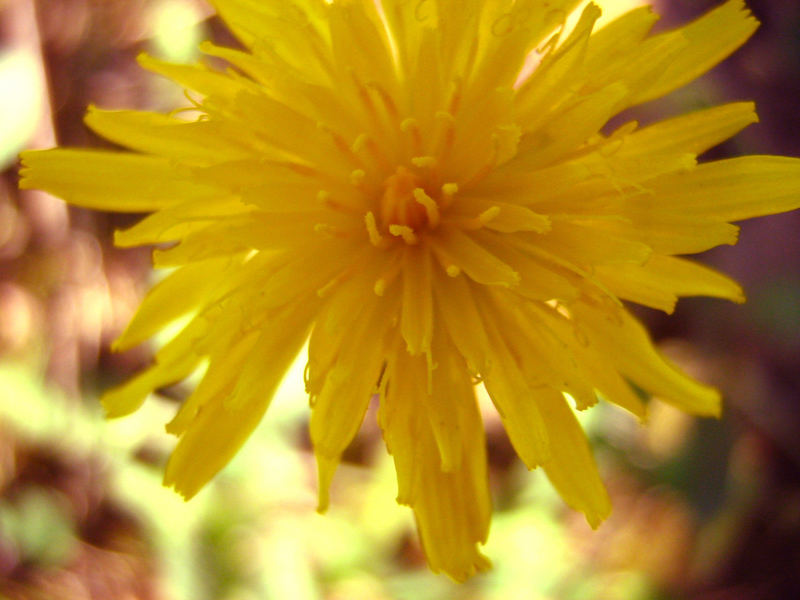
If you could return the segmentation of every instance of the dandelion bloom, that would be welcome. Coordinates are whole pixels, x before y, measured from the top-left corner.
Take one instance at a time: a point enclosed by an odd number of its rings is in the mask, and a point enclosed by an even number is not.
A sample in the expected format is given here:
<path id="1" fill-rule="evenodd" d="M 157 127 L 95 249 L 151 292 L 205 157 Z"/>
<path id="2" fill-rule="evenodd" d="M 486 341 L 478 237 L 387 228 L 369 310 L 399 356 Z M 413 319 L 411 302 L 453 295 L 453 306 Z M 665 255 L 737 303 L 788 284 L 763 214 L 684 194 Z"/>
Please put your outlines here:
<path id="1" fill-rule="evenodd" d="M 321 510 L 338 461 L 358 430 L 372 395 L 379 395 L 379 422 L 398 474 L 398 501 L 412 507 L 430 566 L 460 581 L 489 565 L 477 548 L 486 541 L 491 514 L 484 434 L 475 394 L 476 381 L 484 384 L 518 454 L 530 469 L 541 466 L 564 500 L 596 526 L 608 515 L 611 505 L 572 407 L 583 410 L 603 398 L 643 418 L 642 390 L 697 415 L 719 415 L 720 394 L 681 372 L 658 352 L 621 300 L 671 312 L 678 297 L 700 295 L 744 301 L 740 286 L 720 273 L 678 256 L 737 242 L 736 221 L 800 206 L 800 160 L 754 155 L 699 165 L 696 157 L 757 120 L 752 103 L 722 105 L 640 128 L 632 122 L 609 131 L 608 120 L 627 108 L 664 95 L 698 77 L 741 45 L 758 26 L 741 0 L 731 0 L 681 30 L 649 35 L 657 16 L 648 8 L 636 9 L 596 31 L 600 9 L 590 3 L 569 33 L 563 23 L 579 3 L 573 0 L 215 0 L 217 10 L 244 46 L 242 50 L 203 44 L 207 62 L 181 66 L 142 56 L 141 64 L 188 89 L 196 115 L 90 109 L 85 121 L 96 133 L 134 152 L 58 149 L 24 154 L 21 187 L 45 189 L 80 207 L 153 214 L 114 237 L 119 246 L 155 244 L 154 266 L 175 269 L 151 290 L 115 347 L 131 349 L 182 316 L 187 324 L 156 354 L 153 366 L 102 398 L 109 417 L 135 412 L 150 392 L 205 368 L 203 378 L 166 428 L 180 438 L 166 468 L 165 482 L 189 499 L 225 465 L 260 421 L 285 370 L 308 340 L 305 385 L 311 401 L 310 431 L 318 464 Z"/>

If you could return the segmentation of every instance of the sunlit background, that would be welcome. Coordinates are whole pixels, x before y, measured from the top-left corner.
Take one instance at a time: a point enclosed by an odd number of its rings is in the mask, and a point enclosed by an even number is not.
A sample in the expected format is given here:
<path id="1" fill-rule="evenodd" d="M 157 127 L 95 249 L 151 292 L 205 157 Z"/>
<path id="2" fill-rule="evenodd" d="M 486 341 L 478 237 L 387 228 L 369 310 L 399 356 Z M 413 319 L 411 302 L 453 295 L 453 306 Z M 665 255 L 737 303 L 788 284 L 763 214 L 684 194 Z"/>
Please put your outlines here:
<path id="1" fill-rule="evenodd" d="M 315 473 L 306 430 L 308 411 L 302 388 L 302 360 L 294 365 L 260 429 L 232 464 L 189 504 L 159 485 L 162 469 L 173 441 L 162 428 L 188 390 L 185 384 L 167 389 L 133 417 L 105 423 L 96 398 L 149 361 L 149 347 L 114 356 L 107 351 L 152 280 L 147 249 L 118 251 L 110 245 L 111 231 L 134 222 L 128 217 L 69 209 L 52 196 L 16 190 L 16 155 L 23 148 L 62 145 L 109 147 L 81 124 L 85 106 L 166 110 L 185 104 L 181 91 L 139 69 L 134 58 L 141 50 L 175 61 L 193 61 L 202 38 L 235 44 L 206 4 L 199 0 L 0 0 L 0 329 L 0 599 L 222 600 L 647 599 L 800 599 L 800 214 L 760 219 L 744 224 L 739 245 L 707 253 L 705 259 L 742 280 L 750 300 L 744 307 L 703 299 L 681 301 L 674 316 L 641 311 L 665 352 L 691 372 L 723 389 L 727 403 L 722 421 L 696 421 L 654 400 L 647 428 L 611 406 L 599 406 L 582 415 L 615 506 L 612 517 L 595 532 L 560 502 L 540 471 L 528 473 L 514 455 L 497 418 L 485 410 L 495 514 L 486 550 L 495 569 L 460 586 L 427 571 L 408 509 L 396 506 L 394 473 L 371 411 L 335 480 L 329 514 L 315 514 Z M 794 0 L 754 0 L 750 5 L 764 26 L 744 49 L 695 85 L 626 116 L 643 122 L 731 100 L 756 99 L 762 122 L 710 154 L 715 158 L 739 153 L 800 153 L 800 4 Z M 720 2 L 712 0 L 661 0 L 662 27 L 687 21 Z M 644 2 L 603 2 L 608 16 Z"/>

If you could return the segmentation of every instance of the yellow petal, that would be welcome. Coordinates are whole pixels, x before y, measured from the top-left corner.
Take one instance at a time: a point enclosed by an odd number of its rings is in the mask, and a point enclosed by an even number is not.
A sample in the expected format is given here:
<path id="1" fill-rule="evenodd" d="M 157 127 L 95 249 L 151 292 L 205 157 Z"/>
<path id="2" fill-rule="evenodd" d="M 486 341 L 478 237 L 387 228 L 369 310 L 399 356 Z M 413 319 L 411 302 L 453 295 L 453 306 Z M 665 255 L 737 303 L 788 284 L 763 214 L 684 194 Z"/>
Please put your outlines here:
<path id="1" fill-rule="evenodd" d="M 440 254 L 442 262 L 455 265 L 475 281 L 487 285 L 499 285 L 509 287 L 515 286 L 519 281 L 519 275 L 511 267 L 500 260 L 474 241 L 472 237 L 456 228 L 441 227 L 438 234 L 430 240 L 435 252 Z"/>
<path id="2" fill-rule="evenodd" d="M 166 424 L 165 429 L 168 433 L 178 436 L 183 435 L 192 424 L 202 408 L 207 405 L 225 398 L 233 391 L 239 375 L 252 354 L 252 350 L 259 337 L 257 332 L 252 331 L 245 334 L 238 332 L 234 339 L 226 338 L 215 339 L 215 346 L 208 359 L 208 367 L 200 382 L 190 395 L 183 403 L 173 418 Z"/>
<path id="3" fill-rule="evenodd" d="M 439 274 L 433 277 L 435 299 L 437 304 L 436 320 L 442 322 L 453 344 L 465 358 L 475 372 L 483 372 L 487 369 L 488 339 L 482 323 L 480 314 L 477 309 L 469 281 L 464 276 L 451 277 Z"/>
<path id="4" fill-rule="evenodd" d="M 125 416 L 137 410 L 143 403 L 149 394 L 164 386 L 176 383 L 190 375 L 201 364 L 202 356 L 195 348 L 195 341 L 205 333 L 206 325 L 199 319 L 194 319 L 176 336 L 157 352 L 154 365 L 139 374 L 124 384 L 104 393 L 101 400 L 108 418 Z"/>
<path id="5" fill-rule="evenodd" d="M 518 156 L 508 164 L 520 169 L 537 169 L 549 166 L 577 151 L 590 138 L 599 132 L 612 116 L 620 110 L 622 100 L 628 95 L 628 89 L 624 84 L 616 82 L 594 93 L 584 96 L 581 100 L 546 122 L 543 126 L 523 136 Z"/>
<path id="6" fill-rule="evenodd" d="M 452 217 L 473 218 L 493 208 L 499 208 L 499 213 L 486 224 L 487 228 L 496 231 L 511 233 L 519 231 L 531 231 L 541 233 L 550 230 L 550 219 L 545 215 L 539 214 L 524 206 L 505 202 L 499 202 L 490 197 L 459 196 L 458 202 L 448 211 L 447 216 Z"/>
<path id="7" fill-rule="evenodd" d="M 164 478 L 164 485 L 172 487 L 187 500 L 194 496 L 235 454 L 261 420 L 266 409 L 270 398 L 266 396 L 254 397 L 247 410 L 233 411 L 226 409 L 221 401 L 212 401 L 205 405 L 177 445 L 167 465 Z"/>
<path id="8" fill-rule="evenodd" d="M 589 40 L 584 65 L 585 72 L 591 75 L 599 73 L 615 61 L 628 58 L 639 50 L 639 45 L 659 18 L 651 6 L 643 6 L 627 12 L 604 26 L 594 33 Z"/>
<path id="9" fill-rule="evenodd" d="M 165 268 L 186 266 L 194 262 L 232 255 L 240 255 L 254 249 L 247 239 L 242 239 L 245 233 L 251 231 L 246 222 L 227 219 L 220 223 L 206 224 L 201 228 L 178 231 L 185 234 L 177 245 L 165 249 L 157 248 L 153 253 L 153 265 L 157 268 Z M 122 241 L 140 238 L 138 230 L 130 233 L 122 232 L 117 236 Z"/>
<path id="10" fill-rule="evenodd" d="M 621 298 L 663 310 L 671 313 L 678 296 L 708 296 L 728 299 L 738 303 L 746 301 L 740 286 L 730 278 L 712 269 L 684 259 L 660 255 L 654 255 L 645 265 L 618 265 L 613 268 L 599 266 L 596 270 L 597 277 L 612 291 Z"/>
<path id="11" fill-rule="evenodd" d="M 236 378 L 236 384 L 233 391 L 222 401 L 226 408 L 232 411 L 247 411 L 250 403 L 262 396 L 271 398 L 284 375 L 308 337 L 312 317 L 316 311 L 316 301 L 308 298 L 298 298 L 292 307 L 278 313 L 281 323 L 277 324 L 270 320 L 264 324 L 262 333 L 253 347 L 251 355 Z"/>
<path id="12" fill-rule="evenodd" d="M 564 345 L 568 347 L 575 360 L 585 374 L 586 378 L 605 399 L 625 409 L 643 421 L 646 416 L 646 408 L 640 397 L 618 373 L 612 360 L 592 345 L 591 341 L 579 323 L 574 322 L 564 314 L 564 305 L 540 304 L 530 305 L 537 317 L 545 323 L 548 329 L 554 332 Z M 587 407 L 584 402 L 578 409 L 582 410 Z M 580 399 L 575 396 L 576 405 Z"/>
<path id="13" fill-rule="evenodd" d="M 474 57 L 475 46 L 478 42 L 480 15 L 486 4 L 480 0 L 436 0 L 437 14 L 447 15 L 446 19 L 438 20 L 437 29 L 439 40 L 439 51 L 441 55 L 441 67 L 443 72 L 457 74 L 466 72 L 471 66 L 471 62 Z"/>
<path id="14" fill-rule="evenodd" d="M 247 90 L 238 93 L 233 101 L 236 107 L 236 119 L 240 121 L 241 129 L 252 133 L 254 137 L 276 157 L 299 157 L 304 164 L 313 165 L 317 168 L 340 177 L 361 166 L 357 160 L 347 148 L 347 141 L 341 138 L 335 123 L 331 124 L 320 123 L 298 111 L 295 107 L 283 103 L 264 94 Z M 275 123 L 280 123 L 281 127 L 276 127 Z"/>
<path id="15" fill-rule="evenodd" d="M 407 345 L 408 352 L 412 355 L 430 352 L 433 326 L 433 311 L 431 258 L 427 249 L 420 249 L 412 247 L 405 249 L 403 260 L 403 296 L 401 318 L 401 333 Z"/>
<path id="16" fill-rule="evenodd" d="M 619 372 L 644 390 L 661 398 L 688 412 L 704 416 L 720 416 L 720 395 L 717 390 L 696 381 L 681 371 L 665 358 L 653 345 L 644 327 L 622 308 L 601 307 L 583 302 L 576 302 L 570 308 L 581 327 L 588 337 L 591 344 L 612 361 Z"/>
<path id="17" fill-rule="evenodd" d="M 519 294 L 529 299 L 545 301 L 556 299 L 563 301 L 569 301 L 578 295 L 581 283 L 578 277 L 558 264 L 547 261 L 544 257 L 525 252 L 523 247 L 510 245 L 509 240 L 477 232 L 473 235 L 485 248 L 504 262 L 515 267 L 520 276 L 520 283 L 512 289 Z"/>
<path id="18" fill-rule="evenodd" d="M 519 120 L 525 131 L 536 130 L 551 119 L 554 111 L 562 108 L 564 103 L 573 97 L 573 84 L 576 73 L 584 59 L 592 30 L 601 13 L 600 9 L 595 4 L 589 4 L 584 10 L 577 25 L 567 38 L 555 52 L 546 56 L 530 77 L 523 82 L 515 98 L 515 110 L 519 115 Z M 551 19 L 558 16 L 558 6 L 550 16 Z"/>
<path id="19" fill-rule="evenodd" d="M 650 87 L 636 95 L 633 102 L 639 103 L 662 96 L 688 83 L 704 73 L 724 59 L 745 42 L 757 29 L 758 23 L 748 10 L 743 0 L 731 0 L 701 17 L 691 24 L 672 32 L 656 36 L 653 40 L 663 37 L 680 36 L 689 42 Z"/>
<path id="20" fill-rule="evenodd" d="M 581 364 L 576 359 L 576 353 L 564 335 L 553 330 L 546 321 L 542 319 L 537 303 L 518 302 L 509 294 L 496 293 L 491 303 L 483 304 L 487 314 L 493 314 L 499 330 L 502 331 L 507 345 L 525 378 L 528 385 L 532 388 L 547 386 L 570 394 L 581 409 L 594 405 L 597 400 L 592 383 L 586 376 Z"/>
<path id="21" fill-rule="evenodd" d="M 323 36 L 325 28 L 323 19 L 326 3 L 315 0 L 294 0 L 290 3 L 266 3 L 260 0 L 212 0 L 218 13 L 240 40 L 258 54 L 265 52 L 264 45 L 269 45 L 275 53 L 297 65 L 306 66 L 304 75 L 322 77 L 326 66 L 322 59 L 326 42 Z"/>
<path id="22" fill-rule="evenodd" d="M 208 298 L 208 294 L 218 286 L 226 271 L 231 265 L 231 259 L 227 257 L 220 259 L 214 259 L 183 267 L 172 273 L 156 285 L 147 295 L 124 331 L 113 345 L 114 351 L 123 351 L 131 348 L 151 337 L 167 325 L 195 308 Z"/>
<path id="23" fill-rule="evenodd" d="M 597 89 L 616 81 L 624 84 L 629 93 L 619 105 L 620 111 L 635 102 L 637 97 L 644 90 L 650 89 L 689 44 L 687 40 L 678 34 L 649 37 L 639 43 L 635 42 L 644 27 L 650 25 L 651 19 L 642 13 L 638 23 L 632 24 L 635 31 L 631 37 L 622 40 L 619 49 L 604 42 L 593 51 L 591 43 L 584 68 L 586 72 L 586 87 L 590 90 Z"/>
<path id="24" fill-rule="evenodd" d="M 641 204 L 651 206 L 655 209 L 699 219 L 715 219 L 721 221 L 735 221 L 792 210 L 800 207 L 800 159 L 775 156 L 747 156 L 703 164 L 690 172 L 662 178 L 649 184 L 655 194 L 650 198 L 641 198 Z"/>
<path id="25" fill-rule="evenodd" d="M 353 310 L 353 306 L 360 306 L 365 299 L 373 296 L 374 283 L 382 271 L 381 267 L 386 265 L 379 260 L 374 260 L 355 270 L 354 275 L 335 287 L 329 295 L 325 297 L 324 302 L 309 340 L 308 361 L 304 378 L 307 393 L 312 397 L 318 396 L 321 391 L 330 370 L 336 362 L 340 349 L 356 326 L 356 322 L 362 317 L 361 311 Z"/>
<path id="26" fill-rule="evenodd" d="M 409 505 L 413 509 L 425 554 L 434 572 L 442 571 L 459 582 L 490 566 L 476 546 L 486 542 L 491 511 L 487 474 L 484 433 L 475 398 L 468 380 L 434 385 L 437 390 L 447 388 L 450 395 L 448 405 L 454 413 L 447 414 L 449 423 L 438 423 L 438 429 L 457 428 L 459 434 L 447 443 L 440 436 L 438 445 L 431 420 L 441 419 L 443 407 L 434 405 L 441 397 L 432 397 L 426 402 L 425 383 L 406 374 L 426 371 L 425 359 L 421 357 L 411 358 L 398 347 L 387 368 L 390 383 L 381 400 L 379 419 L 389 451 L 394 457 L 398 480 L 398 502 Z M 441 462 L 441 445 L 460 452 L 458 459 L 450 456 L 445 464 Z M 448 369 L 438 376 L 445 378 L 455 376 L 454 372 Z"/>
<path id="27" fill-rule="evenodd" d="M 687 152 L 698 155 L 728 139 L 750 124 L 758 122 L 754 104 L 750 102 L 738 102 L 697 111 L 686 115 L 659 122 L 635 132 L 626 139 L 622 150 L 623 154 L 640 155 L 657 155 L 675 152 Z"/>
<path id="28" fill-rule="evenodd" d="M 470 424 L 461 422 L 474 416 L 468 414 L 476 405 L 474 387 L 464 362 L 443 334 L 443 329 L 438 328 L 432 358 L 435 368 L 429 373 L 429 365 L 419 360 L 415 361 L 416 370 L 407 374 L 408 378 L 413 375 L 424 402 L 429 424 L 438 448 L 441 470 L 447 473 L 454 472 L 462 468 L 463 450 L 465 442 L 463 434 L 465 428 L 469 428 Z"/>
<path id="29" fill-rule="evenodd" d="M 550 435 L 535 399 L 537 390 L 532 389 L 508 348 L 499 331 L 491 323 L 487 323 L 487 328 L 490 338 L 490 348 L 493 361 L 484 376 L 484 385 L 500 415 L 509 438 L 517 453 L 528 468 L 532 469 L 544 463 L 550 455 Z"/>
<path id="30" fill-rule="evenodd" d="M 319 395 L 311 398 L 312 411 L 310 423 L 310 433 L 316 455 L 324 459 L 318 463 L 320 472 L 319 489 L 319 511 L 325 511 L 328 494 L 327 486 L 340 457 L 359 429 L 372 395 L 376 392 L 385 358 L 385 333 L 392 315 L 393 299 L 384 300 L 373 296 L 368 305 L 360 307 L 361 315 L 348 335 L 342 338 L 337 353 L 335 362 L 326 375 Z"/>
<path id="31" fill-rule="evenodd" d="M 330 32 L 332 53 L 344 75 L 346 69 L 358 73 L 364 82 L 376 82 L 391 95 L 395 94 L 396 82 L 392 60 L 390 44 L 378 14 L 376 4 L 372 2 L 354 2 L 340 3 L 331 3 L 328 13 L 328 27 Z"/>
<path id="32" fill-rule="evenodd" d="M 689 215 L 675 214 L 656 209 L 650 210 L 633 209 L 627 213 L 628 221 L 604 222 L 603 227 L 609 234 L 616 235 L 648 245 L 655 253 L 672 254 L 694 254 L 721 245 L 734 245 L 738 241 L 739 227 L 707 217 L 700 218 Z"/>
<path id="33" fill-rule="evenodd" d="M 121 212 L 147 212 L 170 206 L 178 202 L 191 200 L 197 202 L 214 197 L 221 192 L 213 187 L 196 183 L 164 158 L 126 153 L 120 153 L 89 150 L 54 149 L 50 150 L 24 152 L 21 156 L 22 162 L 20 188 L 25 189 L 42 189 L 62 198 L 72 204 L 88 208 Z"/>
<path id="34" fill-rule="evenodd" d="M 190 65 L 172 63 L 160 60 L 145 54 L 141 54 L 136 58 L 142 67 L 152 72 L 156 73 L 185 88 L 197 92 L 207 98 L 211 97 L 218 101 L 231 102 L 245 88 L 243 83 L 234 79 L 223 73 L 216 71 L 205 65 L 199 64 Z"/>
<path id="35" fill-rule="evenodd" d="M 536 245 L 550 253 L 571 261 L 578 265 L 619 264 L 643 264 L 650 256 L 652 251 L 646 244 L 604 231 L 605 222 L 592 222 L 588 219 L 582 222 L 561 220 L 554 221 L 550 233 L 535 239 L 526 238 L 532 245 Z"/>
<path id="36" fill-rule="evenodd" d="M 165 485 L 171 486 L 186 499 L 191 498 L 233 457 L 261 420 L 278 385 L 306 338 L 314 305 L 308 302 L 298 302 L 267 323 L 253 347 L 254 351 L 237 379 L 236 387 L 230 397 L 215 397 L 201 406 L 182 435 L 167 465 L 164 478 Z"/>
<path id="37" fill-rule="evenodd" d="M 162 209 L 146 217 L 128 229 L 115 231 L 114 242 L 117 247 L 132 247 L 151 244 L 162 244 L 190 237 L 197 232 L 221 220 L 234 216 L 239 216 L 252 212 L 252 208 L 243 204 L 235 197 L 223 196 L 200 203 L 192 201 Z"/>
<path id="38" fill-rule="evenodd" d="M 478 96 L 497 87 L 513 85 L 521 70 L 525 59 L 534 48 L 561 23 L 564 17 L 578 4 L 578 0 L 557 0 L 549 2 L 546 10 L 535 0 L 518 0 L 512 6 L 505 2 L 489 2 L 485 3 L 482 27 L 485 33 L 485 47 L 475 66 L 472 76 L 471 87 Z M 595 6 L 590 5 L 584 11 L 581 22 L 575 29 L 580 29 L 583 23 L 589 21 L 588 30 L 601 11 Z M 570 44 L 569 39 L 564 45 Z"/>
<path id="39" fill-rule="evenodd" d="M 403 81 L 415 81 L 413 74 L 414 70 L 420 65 L 420 49 L 425 29 L 437 27 L 438 13 L 437 2 L 430 1 L 413 3 L 405 0 L 382 0 L 381 3 L 388 30 L 394 40 L 403 40 L 400 44 L 395 43 L 397 71 Z"/>
<path id="40" fill-rule="evenodd" d="M 224 160 L 233 160 L 247 156 L 248 150 L 235 136 L 220 123 L 206 120 L 190 122 L 153 112 L 118 110 L 102 110 L 90 105 L 85 118 L 86 124 L 101 136 L 120 145 L 143 153 L 183 160 L 198 164 L 211 164 Z"/>
<path id="41" fill-rule="evenodd" d="M 329 181 L 321 182 L 313 170 L 299 169 L 297 164 L 287 161 L 272 161 L 259 156 L 246 159 L 220 162 L 208 167 L 192 169 L 193 174 L 199 181 L 213 184 L 243 195 L 248 203 L 266 210 L 278 211 L 282 205 L 285 212 L 292 212 L 292 207 L 297 205 L 307 211 L 310 207 L 308 202 L 313 202 L 318 209 L 320 204 L 317 195 L 322 185 L 330 186 L 333 182 Z M 330 191 L 339 194 L 349 188 L 340 183 L 336 189 Z M 292 198 L 294 202 L 287 202 L 287 198 Z"/>
<path id="42" fill-rule="evenodd" d="M 535 399 L 551 437 L 551 449 L 550 456 L 542 465 L 548 477 L 564 501 L 571 507 L 584 513 L 589 524 L 595 529 L 611 512 L 611 503 L 600 477 L 586 437 L 577 420 L 561 394 L 551 390 L 537 391 Z"/>

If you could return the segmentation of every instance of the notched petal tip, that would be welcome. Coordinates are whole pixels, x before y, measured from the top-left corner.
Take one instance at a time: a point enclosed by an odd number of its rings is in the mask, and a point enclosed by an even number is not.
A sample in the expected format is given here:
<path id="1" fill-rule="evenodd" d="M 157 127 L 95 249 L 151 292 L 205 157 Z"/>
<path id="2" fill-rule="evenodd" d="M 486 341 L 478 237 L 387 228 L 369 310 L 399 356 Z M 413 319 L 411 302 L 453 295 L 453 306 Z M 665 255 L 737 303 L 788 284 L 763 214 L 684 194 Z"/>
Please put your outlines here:
<path id="1" fill-rule="evenodd" d="M 172 489 L 182 498 L 184 502 L 188 502 L 197 495 L 198 492 L 202 489 L 202 485 L 190 485 L 185 481 L 184 481 L 169 469 L 169 463 L 162 479 L 162 485 L 167 488 Z"/>
<path id="2" fill-rule="evenodd" d="M 27 150 L 22 152 L 17 156 L 20 162 L 20 166 L 18 172 L 19 178 L 18 185 L 19 189 L 24 190 L 37 189 L 40 187 L 40 183 L 36 181 L 36 176 L 38 169 L 36 165 L 39 158 L 43 158 L 54 149 L 48 149 L 46 150 Z"/>
<path id="3" fill-rule="evenodd" d="M 605 503 L 598 508 L 595 512 L 588 512 L 584 513 L 587 522 L 593 530 L 597 530 L 610 515 L 612 510 L 611 500 L 606 496 Z"/>
<path id="4" fill-rule="evenodd" d="M 86 111 L 83 118 L 84 123 L 88 125 L 95 114 L 96 115 L 101 110 L 95 103 L 91 103 L 86 106 Z"/>

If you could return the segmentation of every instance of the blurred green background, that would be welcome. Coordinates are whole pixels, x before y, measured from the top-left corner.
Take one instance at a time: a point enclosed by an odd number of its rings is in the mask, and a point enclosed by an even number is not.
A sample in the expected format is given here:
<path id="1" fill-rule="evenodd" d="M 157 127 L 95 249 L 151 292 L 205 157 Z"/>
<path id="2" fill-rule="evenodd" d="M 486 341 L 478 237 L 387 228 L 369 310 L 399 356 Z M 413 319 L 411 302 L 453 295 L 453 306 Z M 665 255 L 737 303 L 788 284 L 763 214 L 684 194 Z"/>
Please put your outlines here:
<path id="1" fill-rule="evenodd" d="M 162 468 L 174 441 L 162 429 L 187 389 L 184 384 L 167 389 L 133 417 L 105 423 L 96 398 L 149 361 L 148 347 L 115 356 L 107 350 L 152 280 L 147 249 L 119 251 L 110 245 L 112 230 L 131 224 L 132 218 L 70 209 L 51 196 L 16 190 L 16 154 L 25 147 L 110 146 L 83 128 L 85 106 L 169 110 L 186 102 L 179 90 L 137 68 L 134 58 L 142 50 L 176 61 L 193 61 L 202 38 L 235 43 L 201 0 L 0 0 L 0 391 L 0 599 L 307 600 L 549 599 L 702 600 L 800 598 L 800 221 L 798 213 L 745 223 L 738 246 L 707 253 L 706 260 L 742 280 L 750 300 L 744 307 L 703 299 L 681 301 L 674 316 L 641 311 L 665 352 L 691 372 L 724 390 L 726 413 L 721 421 L 696 421 L 654 400 L 647 428 L 611 406 L 598 406 L 582 415 L 615 506 L 612 517 L 595 532 L 559 501 L 541 472 L 528 473 L 517 459 L 491 410 L 485 411 L 495 512 L 487 553 L 495 569 L 460 586 L 427 571 L 408 509 L 396 506 L 394 473 L 371 411 L 335 480 L 329 514 L 315 514 L 315 473 L 307 433 L 307 403 L 302 390 L 302 359 L 293 368 L 263 424 L 234 462 L 189 504 L 160 485 Z M 764 25 L 743 50 L 693 86 L 626 116 L 643 122 L 731 100 L 756 99 L 762 121 L 708 156 L 770 152 L 800 156 L 800 5 L 794 0 L 759 0 L 748 3 Z M 719 3 L 714 1 L 664 0 L 656 8 L 665 15 L 663 26 L 686 21 Z"/>

